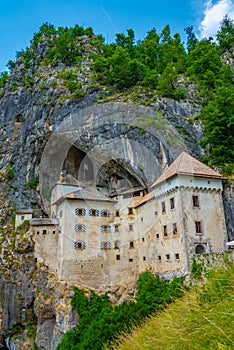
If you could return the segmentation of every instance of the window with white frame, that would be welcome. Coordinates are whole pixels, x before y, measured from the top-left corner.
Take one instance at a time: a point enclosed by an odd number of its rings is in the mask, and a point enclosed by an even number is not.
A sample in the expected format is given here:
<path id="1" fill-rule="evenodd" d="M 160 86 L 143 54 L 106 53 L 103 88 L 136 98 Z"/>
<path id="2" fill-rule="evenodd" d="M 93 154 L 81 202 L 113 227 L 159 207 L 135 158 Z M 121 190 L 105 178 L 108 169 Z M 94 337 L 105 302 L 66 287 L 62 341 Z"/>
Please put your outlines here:
<path id="1" fill-rule="evenodd" d="M 104 217 L 110 217 L 110 210 L 103 210 L 105 209 L 101 210 L 101 216 Z"/>
<path id="2" fill-rule="evenodd" d="M 203 233 L 202 232 L 202 222 L 200 221 L 195 221 L 195 230 L 197 234 Z"/>
<path id="3" fill-rule="evenodd" d="M 86 214 L 86 209 L 84 208 L 76 208 L 75 210 L 75 214 L 78 216 L 85 216 Z"/>
<path id="4" fill-rule="evenodd" d="M 89 216 L 99 216 L 99 210 L 95 209 L 89 209 Z"/>
<path id="5" fill-rule="evenodd" d="M 76 232 L 86 232 L 86 226 L 83 224 L 75 224 L 74 228 Z"/>
<path id="6" fill-rule="evenodd" d="M 106 241 L 102 241 L 100 244 L 101 249 L 106 250 L 112 249 L 111 248 L 111 243 L 107 241 L 106 243 Z"/>
<path id="7" fill-rule="evenodd" d="M 101 232 L 109 232 L 107 233 L 111 232 L 111 226 L 109 225 L 102 225 L 101 228 Z"/>
<path id="8" fill-rule="evenodd" d="M 86 243 L 83 241 L 75 241 L 74 244 L 74 249 L 78 250 L 82 250 L 86 249 Z"/>

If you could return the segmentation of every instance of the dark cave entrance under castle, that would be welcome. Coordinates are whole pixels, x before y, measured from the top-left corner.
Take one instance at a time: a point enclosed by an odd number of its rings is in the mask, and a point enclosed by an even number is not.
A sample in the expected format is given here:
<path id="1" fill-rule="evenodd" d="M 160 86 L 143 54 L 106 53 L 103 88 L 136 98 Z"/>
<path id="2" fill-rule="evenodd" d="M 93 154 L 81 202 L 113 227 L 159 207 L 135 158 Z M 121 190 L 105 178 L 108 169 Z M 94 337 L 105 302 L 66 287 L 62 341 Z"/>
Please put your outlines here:
<path id="1" fill-rule="evenodd" d="M 96 168 L 94 163 L 87 154 L 87 153 L 82 150 L 74 145 L 72 145 L 68 152 L 64 161 L 63 167 L 65 174 L 70 175 L 81 184 L 85 186 L 94 186 L 98 187 L 103 188 L 109 192 L 117 190 L 129 188 L 145 187 L 143 181 L 135 174 L 130 165 L 123 161 L 119 159 L 111 159 L 104 163 L 100 167 Z"/>

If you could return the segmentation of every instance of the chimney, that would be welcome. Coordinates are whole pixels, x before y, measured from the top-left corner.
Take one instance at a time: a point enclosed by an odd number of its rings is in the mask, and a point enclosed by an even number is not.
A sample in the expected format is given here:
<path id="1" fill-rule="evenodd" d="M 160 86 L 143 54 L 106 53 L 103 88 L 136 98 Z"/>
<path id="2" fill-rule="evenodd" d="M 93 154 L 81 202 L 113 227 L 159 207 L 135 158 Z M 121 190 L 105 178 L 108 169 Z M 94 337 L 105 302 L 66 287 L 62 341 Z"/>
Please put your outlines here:
<path id="1" fill-rule="evenodd" d="M 63 183 L 65 178 L 64 175 L 64 174 L 62 171 L 60 174 L 60 183 Z"/>

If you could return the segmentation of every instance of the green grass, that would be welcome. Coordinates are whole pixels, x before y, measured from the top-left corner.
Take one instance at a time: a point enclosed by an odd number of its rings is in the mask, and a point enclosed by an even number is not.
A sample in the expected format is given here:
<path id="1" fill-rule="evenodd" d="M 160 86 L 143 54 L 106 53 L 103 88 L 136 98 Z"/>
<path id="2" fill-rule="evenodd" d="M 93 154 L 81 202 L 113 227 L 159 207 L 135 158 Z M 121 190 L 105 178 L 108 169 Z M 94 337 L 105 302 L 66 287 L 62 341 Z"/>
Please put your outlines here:
<path id="1" fill-rule="evenodd" d="M 229 350 L 234 349 L 234 267 L 233 265 L 227 269 L 222 269 L 208 272 L 206 283 L 200 283 L 200 286 L 195 286 L 185 293 L 183 297 L 172 304 L 164 311 L 149 319 L 140 327 L 135 329 L 131 335 L 124 336 L 119 341 L 112 349 L 125 350 L 155 350 L 159 349 L 184 350 L 203 350 L 207 349 L 214 350 Z"/>

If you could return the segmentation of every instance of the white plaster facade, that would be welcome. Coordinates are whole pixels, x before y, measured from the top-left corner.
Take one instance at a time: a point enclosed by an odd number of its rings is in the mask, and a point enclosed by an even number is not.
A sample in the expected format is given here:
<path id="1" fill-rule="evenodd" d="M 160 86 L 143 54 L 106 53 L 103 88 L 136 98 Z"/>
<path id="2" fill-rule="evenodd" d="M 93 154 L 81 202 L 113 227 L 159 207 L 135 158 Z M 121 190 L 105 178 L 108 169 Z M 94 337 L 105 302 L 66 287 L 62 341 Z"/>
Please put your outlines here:
<path id="1" fill-rule="evenodd" d="M 112 289 L 135 281 L 141 272 L 150 269 L 155 273 L 183 275 L 189 271 L 192 257 L 196 254 L 215 252 L 220 252 L 225 249 L 226 233 L 222 199 L 222 176 L 183 152 L 152 186 L 150 193 L 146 194 L 146 189 L 133 189 L 133 195 L 124 191 L 111 197 L 92 187 L 83 189 L 78 186 L 70 193 L 70 185 L 60 181 L 54 188 L 52 192 L 51 212 L 54 219 L 48 220 L 39 224 L 32 220 L 31 224 L 36 244 L 36 257 L 43 260 L 57 275 L 61 280 L 65 280 L 70 284 L 80 284 L 92 288 L 108 287 Z M 43 236 L 43 230 L 48 231 Z"/>
<path id="2" fill-rule="evenodd" d="M 15 220 L 15 228 L 19 227 L 19 226 L 24 223 L 23 222 L 27 220 L 31 220 L 33 215 L 33 210 L 31 209 L 20 209 L 22 210 L 18 210 L 16 211 Z"/>

